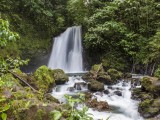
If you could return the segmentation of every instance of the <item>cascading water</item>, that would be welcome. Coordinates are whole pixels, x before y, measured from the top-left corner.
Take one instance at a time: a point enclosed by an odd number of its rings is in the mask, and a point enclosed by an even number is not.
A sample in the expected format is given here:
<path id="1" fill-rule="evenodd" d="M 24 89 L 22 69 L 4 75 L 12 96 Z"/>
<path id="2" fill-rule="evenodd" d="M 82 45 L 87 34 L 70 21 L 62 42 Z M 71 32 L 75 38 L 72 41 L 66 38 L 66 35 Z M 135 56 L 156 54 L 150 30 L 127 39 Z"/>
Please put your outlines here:
<path id="1" fill-rule="evenodd" d="M 84 92 L 88 90 L 87 85 L 87 83 L 80 77 L 82 76 L 74 76 L 78 74 L 76 73 L 80 73 L 84 72 L 83 69 L 82 51 L 81 34 L 81 27 L 77 26 L 68 28 L 64 33 L 62 33 L 58 38 L 57 36 L 54 40 L 54 44 L 52 50 L 52 51 L 48 65 L 51 69 L 57 69 L 55 68 L 63 69 L 65 72 L 72 73 L 72 76 L 69 77 L 69 81 L 63 85 L 57 85 L 57 86 L 53 88 L 52 95 L 56 98 L 61 102 L 65 102 L 66 101 L 64 97 L 65 94 L 74 95 L 78 92 Z M 130 87 L 131 89 L 131 83 L 129 82 L 125 82 L 121 80 L 118 84 L 110 86 L 105 85 L 105 90 L 109 91 L 106 95 L 104 92 L 98 93 L 93 93 L 93 96 L 97 98 L 98 101 L 107 101 L 110 106 L 115 108 L 114 110 L 101 112 L 94 110 L 90 107 L 88 113 L 94 114 L 93 115 L 94 120 L 107 119 L 110 115 L 110 120 L 143 120 L 143 118 L 139 116 L 138 109 L 138 101 L 132 100 L 131 97 L 131 92 Z M 114 92 L 119 91 L 121 95 L 118 95 Z M 76 109 L 80 109 L 82 108 L 78 108 Z"/>
<path id="2" fill-rule="evenodd" d="M 52 50 L 52 51 L 48 65 L 49 68 L 54 69 L 58 69 L 56 68 L 62 69 L 66 72 L 72 73 L 73 72 L 82 72 L 83 70 L 82 50 L 82 48 L 81 27 L 79 26 L 73 26 L 75 27 L 70 27 L 63 33 L 59 36 L 55 38 L 54 39 L 54 44 Z"/>

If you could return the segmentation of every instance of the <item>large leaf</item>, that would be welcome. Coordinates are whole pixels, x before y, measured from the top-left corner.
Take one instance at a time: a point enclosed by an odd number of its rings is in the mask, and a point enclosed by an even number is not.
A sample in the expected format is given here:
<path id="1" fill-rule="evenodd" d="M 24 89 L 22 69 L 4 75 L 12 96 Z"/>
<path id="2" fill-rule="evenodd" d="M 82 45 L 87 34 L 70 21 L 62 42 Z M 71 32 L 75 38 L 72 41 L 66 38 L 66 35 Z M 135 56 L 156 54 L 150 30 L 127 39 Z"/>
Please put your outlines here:
<path id="1" fill-rule="evenodd" d="M 6 120 L 7 118 L 7 114 L 6 113 L 2 113 L 1 116 L 2 120 Z"/>
<path id="2" fill-rule="evenodd" d="M 60 119 L 62 115 L 60 111 L 53 111 L 54 115 L 54 120 L 59 120 Z"/>

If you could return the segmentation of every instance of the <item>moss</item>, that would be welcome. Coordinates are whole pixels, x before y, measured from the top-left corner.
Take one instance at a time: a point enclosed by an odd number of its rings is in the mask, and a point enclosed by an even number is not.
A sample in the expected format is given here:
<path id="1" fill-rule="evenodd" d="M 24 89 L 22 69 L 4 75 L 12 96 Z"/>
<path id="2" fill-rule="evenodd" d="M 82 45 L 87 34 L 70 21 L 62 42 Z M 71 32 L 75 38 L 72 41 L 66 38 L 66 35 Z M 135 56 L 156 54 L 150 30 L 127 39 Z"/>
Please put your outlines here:
<path id="1" fill-rule="evenodd" d="M 55 82 L 57 85 L 62 84 L 63 84 L 69 80 L 68 76 L 67 76 L 63 70 L 59 69 L 55 69 L 52 71 L 53 77 L 54 75 Z"/>
<path id="2" fill-rule="evenodd" d="M 149 77 L 143 77 L 142 81 L 141 82 L 142 88 L 143 88 L 145 89 L 143 90 L 150 91 L 152 83 L 152 82 Z"/>
<path id="3" fill-rule="evenodd" d="M 139 111 L 142 115 L 143 117 L 148 118 L 153 117 L 159 113 L 160 109 L 160 99 L 150 100 L 151 99 L 147 99 L 143 101 L 139 104 Z"/>
<path id="4" fill-rule="evenodd" d="M 157 69 L 155 71 L 154 76 L 160 78 L 160 64 Z"/>
<path id="5" fill-rule="evenodd" d="M 104 72 L 104 70 L 102 66 L 100 65 L 102 64 L 96 64 L 92 66 L 91 71 L 95 72 L 99 71 L 100 72 Z"/>
<path id="6" fill-rule="evenodd" d="M 146 108 L 150 106 L 152 104 L 153 100 L 147 99 L 145 100 L 138 105 L 142 108 Z"/>
<path id="7" fill-rule="evenodd" d="M 91 80 L 88 86 L 89 90 L 94 91 L 100 91 L 104 90 L 104 84 L 97 81 L 93 79 L 94 80 Z"/>
<path id="8" fill-rule="evenodd" d="M 117 69 L 110 69 L 107 71 L 110 76 L 112 80 L 117 80 L 121 78 L 122 78 L 122 73 L 121 72 L 116 70 Z"/>
<path id="9" fill-rule="evenodd" d="M 43 120 L 44 115 L 45 117 L 46 112 L 43 110 L 42 109 L 38 109 L 36 115 L 35 116 L 36 120 Z"/>
<path id="10" fill-rule="evenodd" d="M 105 72 L 100 72 L 99 74 L 98 72 L 97 79 L 98 81 L 104 83 L 105 84 L 109 84 L 109 85 L 114 83 L 114 81 L 112 81 L 110 76 Z"/>
<path id="11" fill-rule="evenodd" d="M 46 66 L 42 66 L 40 67 L 34 72 L 33 76 L 34 76 L 33 80 L 35 83 L 35 84 L 40 91 L 40 88 L 43 92 L 47 92 L 49 88 L 49 87 L 54 86 L 55 82 L 54 78 L 50 69 Z"/>

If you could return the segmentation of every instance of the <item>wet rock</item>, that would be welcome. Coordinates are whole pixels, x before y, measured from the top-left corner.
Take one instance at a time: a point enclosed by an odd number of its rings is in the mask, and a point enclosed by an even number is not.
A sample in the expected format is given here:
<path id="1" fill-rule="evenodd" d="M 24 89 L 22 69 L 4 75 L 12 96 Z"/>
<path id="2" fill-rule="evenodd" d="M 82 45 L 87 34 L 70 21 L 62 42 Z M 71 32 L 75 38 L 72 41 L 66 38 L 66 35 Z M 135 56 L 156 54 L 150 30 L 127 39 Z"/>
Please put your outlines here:
<path id="1" fill-rule="evenodd" d="M 84 82 L 77 82 L 76 84 L 75 82 L 74 88 L 77 90 L 83 90 L 81 89 L 87 87 L 87 84 Z"/>
<path id="2" fill-rule="evenodd" d="M 73 92 L 75 89 L 74 87 L 69 87 L 68 86 L 67 91 Z"/>
<path id="3" fill-rule="evenodd" d="M 120 91 L 114 91 L 114 95 L 115 94 L 119 96 L 122 96 L 122 92 Z"/>
<path id="4" fill-rule="evenodd" d="M 112 86 L 108 86 L 108 89 L 113 89 L 113 87 Z"/>
<path id="5" fill-rule="evenodd" d="M 110 93 L 109 90 L 104 90 L 103 93 L 105 94 L 109 94 Z"/>
<path id="6" fill-rule="evenodd" d="M 109 110 L 109 106 L 107 102 L 103 101 L 99 101 L 99 103 L 96 98 L 87 102 L 87 106 L 88 106 L 95 109 L 99 111 Z"/>
<path id="7" fill-rule="evenodd" d="M 92 98 L 92 94 L 90 92 L 86 92 L 85 95 L 85 97 L 86 101 L 87 101 Z"/>

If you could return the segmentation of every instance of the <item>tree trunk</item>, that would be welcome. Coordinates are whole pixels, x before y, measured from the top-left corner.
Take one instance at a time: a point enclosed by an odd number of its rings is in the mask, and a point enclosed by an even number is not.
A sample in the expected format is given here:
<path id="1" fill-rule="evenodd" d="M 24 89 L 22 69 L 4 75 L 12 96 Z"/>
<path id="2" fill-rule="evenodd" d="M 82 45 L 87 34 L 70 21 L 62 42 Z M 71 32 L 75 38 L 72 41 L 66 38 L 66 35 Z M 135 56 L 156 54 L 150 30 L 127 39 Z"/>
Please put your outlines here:
<path id="1" fill-rule="evenodd" d="M 156 61 L 153 65 L 151 72 L 151 77 L 153 74 L 155 69 L 156 63 Z"/>
<path id="2" fill-rule="evenodd" d="M 147 65 L 146 64 L 144 75 L 147 75 L 148 67 L 148 62 Z"/>

